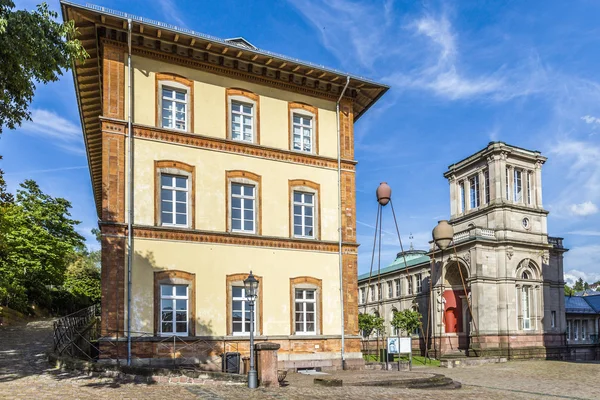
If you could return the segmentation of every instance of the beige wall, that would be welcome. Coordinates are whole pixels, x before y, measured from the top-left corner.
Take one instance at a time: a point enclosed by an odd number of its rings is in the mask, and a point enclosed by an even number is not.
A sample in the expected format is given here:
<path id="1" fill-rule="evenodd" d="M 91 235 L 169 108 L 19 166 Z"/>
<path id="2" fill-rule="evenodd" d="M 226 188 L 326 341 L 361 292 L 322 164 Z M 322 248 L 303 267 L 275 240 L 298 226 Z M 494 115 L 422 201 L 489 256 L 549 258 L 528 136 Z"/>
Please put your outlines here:
<path id="1" fill-rule="evenodd" d="M 260 145 L 289 150 L 288 101 L 302 102 L 318 108 L 319 155 L 337 158 L 337 134 L 335 110 L 335 102 L 320 99 L 217 75 L 185 67 L 133 55 L 132 62 L 134 69 L 134 89 L 135 93 L 134 110 L 134 123 L 155 126 L 156 92 L 155 72 L 178 74 L 194 81 L 194 124 L 192 132 L 213 137 L 226 138 L 226 105 L 225 92 L 226 88 L 241 88 L 252 92 L 260 96 Z M 126 101 L 128 95 L 126 89 Z"/>
<path id="2" fill-rule="evenodd" d="M 196 172 L 196 196 L 195 200 L 196 218 L 195 229 L 224 232 L 226 228 L 226 178 L 225 174 L 227 170 L 244 170 L 260 175 L 262 179 L 262 235 L 290 238 L 289 179 L 307 179 L 320 184 L 321 216 L 318 221 L 321 225 L 321 240 L 337 241 L 338 207 L 337 171 L 335 170 L 263 159 L 209 150 L 192 148 L 179 145 L 155 142 L 148 140 L 136 140 L 135 149 L 135 224 L 144 225 L 154 225 L 155 179 L 154 160 L 175 160 L 195 166 Z"/>
<path id="3" fill-rule="evenodd" d="M 155 271 L 170 270 L 180 270 L 196 274 L 196 335 L 226 335 L 226 274 L 247 273 L 252 270 L 254 274 L 263 277 L 263 335 L 290 335 L 290 277 L 309 276 L 322 280 L 322 298 L 323 310 L 319 313 L 323 321 L 323 335 L 340 335 L 340 317 L 338 259 L 338 254 L 249 247 L 138 239 L 134 241 L 135 255 L 132 276 L 132 331 L 153 333 L 153 276 Z"/>

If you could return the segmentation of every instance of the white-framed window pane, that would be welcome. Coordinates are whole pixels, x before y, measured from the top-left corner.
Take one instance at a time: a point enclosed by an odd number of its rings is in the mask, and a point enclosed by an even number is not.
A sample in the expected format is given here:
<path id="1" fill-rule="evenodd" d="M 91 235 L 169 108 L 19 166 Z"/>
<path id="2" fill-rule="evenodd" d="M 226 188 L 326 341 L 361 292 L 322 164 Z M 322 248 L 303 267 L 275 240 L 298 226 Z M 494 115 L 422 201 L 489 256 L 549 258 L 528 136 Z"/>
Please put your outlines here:
<path id="1" fill-rule="evenodd" d="M 187 177 L 168 174 L 161 174 L 160 182 L 161 182 L 160 198 L 161 216 L 161 222 L 163 225 L 188 226 L 188 200 L 189 194 Z"/>
<path id="2" fill-rule="evenodd" d="M 242 286 L 232 286 L 232 329 L 234 335 L 242 335 L 249 334 L 251 326 L 251 308 L 245 294 L 245 288 Z M 254 316 L 254 331 L 256 331 L 256 323 L 257 319 L 256 314 L 256 307 L 253 308 Z"/>
<path id="3" fill-rule="evenodd" d="M 295 289 L 295 305 L 294 309 L 295 321 L 295 329 L 296 333 L 316 333 L 316 291 L 313 289 Z"/>
<path id="4" fill-rule="evenodd" d="M 231 101 L 231 125 L 232 139 L 250 142 L 254 142 L 254 108 L 252 104 L 248 104 L 236 101 Z"/>
<path id="5" fill-rule="evenodd" d="M 293 124 L 292 128 L 293 136 L 292 141 L 294 150 L 299 150 L 308 152 L 312 152 L 313 144 L 313 136 L 312 117 L 299 114 L 293 114 Z"/>
<path id="6" fill-rule="evenodd" d="M 293 213 L 294 235 L 295 237 L 314 238 L 314 194 L 300 191 L 293 191 Z"/>
<path id="7" fill-rule="evenodd" d="M 255 231 L 255 186 L 253 185 L 237 183 L 231 183 L 231 227 L 233 231 L 249 232 L 254 233 Z"/>
<path id="8" fill-rule="evenodd" d="M 188 285 L 161 285 L 160 290 L 161 297 L 160 304 L 160 331 L 162 334 L 179 335 L 188 335 L 188 318 L 189 314 L 188 299 Z"/>
<path id="9" fill-rule="evenodd" d="M 523 329 L 527 330 L 531 328 L 530 319 L 530 309 L 529 288 L 525 286 L 522 289 L 522 311 L 523 325 Z"/>
<path id="10" fill-rule="evenodd" d="M 477 174 L 469 179 L 470 193 L 470 205 L 471 209 L 479 207 L 479 178 Z"/>
<path id="11" fill-rule="evenodd" d="M 522 171 L 515 169 L 514 172 L 514 201 L 519 203 L 522 202 L 523 198 L 522 187 Z"/>
<path id="12" fill-rule="evenodd" d="M 187 91 L 183 89 L 177 89 L 163 86 L 162 90 L 161 109 L 162 117 L 161 119 L 163 128 L 173 128 L 183 130 L 187 130 L 187 111 L 188 107 L 187 100 Z"/>

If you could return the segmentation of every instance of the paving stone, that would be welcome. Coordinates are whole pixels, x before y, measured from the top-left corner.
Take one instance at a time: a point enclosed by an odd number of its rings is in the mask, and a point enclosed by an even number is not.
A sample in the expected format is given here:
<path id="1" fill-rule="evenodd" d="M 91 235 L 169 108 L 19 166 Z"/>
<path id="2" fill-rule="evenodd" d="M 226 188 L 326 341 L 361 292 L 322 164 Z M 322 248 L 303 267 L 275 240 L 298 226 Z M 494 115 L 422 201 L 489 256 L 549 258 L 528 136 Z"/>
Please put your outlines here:
<path id="1" fill-rule="evenodd" d="M 433 374 L 442 374 L 462 383 L 464 388 L 450 391 L 351 386 L 335 387 L 320 387 L 313 384 L 314 376 L 290 373 L 287 378 L 288 386 L 277 388 L 261 388 L 252 390 L 242 385 L 174 383 L 161 382 L 143 383 L 123 383 L 114 378 L 106 377 L 93 377 L 83 374 L 64 372 L 51 368 L 45 361 L 45 352 L 51 345 L 52 322 L 48 320 L 10 327 L 0 327 L 0 399 L 58 399 L 62 400 L 81 399 L 106 400 L 111 399 L 203 399 L 216 400 L 237 398 L 246 400 L 263 399 L 287 399 L 291 400 L 310 399 L 326 400 L 333 399 L 420 399 L 479 399 L 596 399 L 600 398 L 600 387 L 597 383 L 600 375 L 600 364 L 547 361 L 525 361 L 483 365 L 478 367 L 446 369 L 428 367 L 414 368 L 414 376 L 429 376 Z M 366 379 L 371 380 L 379 376 L 370 371 L 344 371 L 321 376 L 348 381 Z M 393 374 L 393 372 L 377 371 L 383 373 Z"/>

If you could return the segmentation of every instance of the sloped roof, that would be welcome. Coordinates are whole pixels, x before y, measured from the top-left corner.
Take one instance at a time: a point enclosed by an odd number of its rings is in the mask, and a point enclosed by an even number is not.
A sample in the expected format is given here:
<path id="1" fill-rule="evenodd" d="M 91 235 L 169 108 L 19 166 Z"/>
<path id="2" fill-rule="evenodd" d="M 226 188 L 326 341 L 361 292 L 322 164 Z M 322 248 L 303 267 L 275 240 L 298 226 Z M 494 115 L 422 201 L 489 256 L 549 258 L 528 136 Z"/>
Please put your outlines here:
<path id="1" fill-rule="evenodd" d="M 600 313 L 600 292 L 599 295 L 592 295 L 583 297 L 584 300 L 598 313 Z"/>
<path id="2" fill-rule="evenodd" d="M 589 314 L 594 314 L 598 312 L 592 308 L 588 302 L 586 297 L 578 296 L 565 296 L 565 313 Z"/>
<path id="3" fill-rule="evenodd" d="M 411 250 L 404 253 L 398 253 L 397 258 L 391 264 L 384 268 L 379 271 L 381 275 L 405 269 L 405 268 L 429 263 L 430 259 L 425 251 Z M 371 273 L 366 273 L 358 276 L 359 281 L 368 279 L 370 274 Z M 374 270 L 372 276 L 376 276 L 378 271 Z M 406 256 L 406 266 L 404 260 Z"/>

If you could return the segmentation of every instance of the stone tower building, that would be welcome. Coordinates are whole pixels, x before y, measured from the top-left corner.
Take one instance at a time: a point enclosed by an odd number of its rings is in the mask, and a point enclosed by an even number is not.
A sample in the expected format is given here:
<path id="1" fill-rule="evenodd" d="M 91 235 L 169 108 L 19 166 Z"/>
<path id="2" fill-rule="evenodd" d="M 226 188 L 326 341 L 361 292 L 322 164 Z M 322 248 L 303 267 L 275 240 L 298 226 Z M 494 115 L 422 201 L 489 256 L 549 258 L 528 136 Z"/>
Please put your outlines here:
<path id="1" fill-rule="evenodd" d="M 563 265 L 563 253 L 562 238 L 549 238 L 547 228 L 547 211 L 543 208 L 541 169 L 546 160 L 540 153 L 492 141 L 486 148 L 450 166 L 444 175 L 450 183 L 451 222 L 455 233 L 454 240 L 455 250 L 450 249 L 444 254 L 435 252 L 436 268 L 434 272 L 435 326 L 439 333 L 437 346 L 443 353 L 469 351 L 475 354 L 499 354 L 513 357 L 550 356 L 551 348 L 563 346 L 565 329 Z"/>

